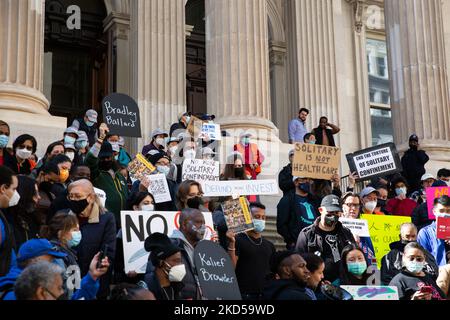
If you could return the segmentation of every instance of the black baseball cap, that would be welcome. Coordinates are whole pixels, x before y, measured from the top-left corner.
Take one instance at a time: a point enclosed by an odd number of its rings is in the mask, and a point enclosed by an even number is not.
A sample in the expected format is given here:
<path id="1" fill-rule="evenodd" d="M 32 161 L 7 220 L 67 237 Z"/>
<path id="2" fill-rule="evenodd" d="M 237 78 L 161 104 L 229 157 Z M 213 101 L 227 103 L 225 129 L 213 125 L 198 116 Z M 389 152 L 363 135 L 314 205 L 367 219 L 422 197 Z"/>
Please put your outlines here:
<path id="1" fill-rule="evenodd" d="M 419 140 L 418 136 L 416 134 L 412 134 L 409 138 L 409 141 L 414 141 L 418 142 Z"/>
<path id="2" fill-rule="evenodd" d="M 329 212 L 342 212 L 341 201 L 340 203 L 340 198 L 335 195 L 328 195 L 324 197 L 321 203 L 321 207 L 325 207 L 325 209 Z"/>

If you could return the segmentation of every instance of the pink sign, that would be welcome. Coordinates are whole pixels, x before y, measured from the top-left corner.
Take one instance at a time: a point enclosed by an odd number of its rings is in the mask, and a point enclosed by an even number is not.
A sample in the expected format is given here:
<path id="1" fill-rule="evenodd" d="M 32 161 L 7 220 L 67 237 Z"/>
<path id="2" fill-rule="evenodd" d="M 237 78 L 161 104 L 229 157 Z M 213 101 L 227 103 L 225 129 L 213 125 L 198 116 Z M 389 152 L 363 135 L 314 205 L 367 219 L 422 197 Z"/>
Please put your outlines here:
<path id="1" fill-rule="evenodd" d="M 450 195 L 449 190 L 450 192 L 450 187 L 431 187 L 426 189 L 427 206 L 428 212 L 428 216 L 430 220 L 436 219 L 433 212 L 434 200 L 444 195 Z"/>

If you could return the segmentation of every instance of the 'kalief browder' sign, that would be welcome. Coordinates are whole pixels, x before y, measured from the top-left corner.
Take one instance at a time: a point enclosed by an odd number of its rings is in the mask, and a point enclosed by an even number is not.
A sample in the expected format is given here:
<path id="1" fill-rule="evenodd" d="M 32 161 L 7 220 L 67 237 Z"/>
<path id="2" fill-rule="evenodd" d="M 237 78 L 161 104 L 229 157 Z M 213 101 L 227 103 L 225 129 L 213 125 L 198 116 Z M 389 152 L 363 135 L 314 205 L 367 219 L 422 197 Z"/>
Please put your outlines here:
<path id="1" fill-rule="evenodd" d="M 351 172 L 357 172 L 360 180 L 367 180 L 376 177 L 390 175 L 402 171 L 402 168 L 399 156 L 395 146 L 393 143 L 389 143 L 358 151 L 354 153 L 348 154 L 346 156 Z"/>
<path id="2" fill-rule="evenodd" d="M 113 93 L 104 98 L 102 102 L 103 121 L 107 124 L 110 133 L 126 137 L 141 137 L 140 116 L 138 106 L 134 99 L 125 94 Z"/>

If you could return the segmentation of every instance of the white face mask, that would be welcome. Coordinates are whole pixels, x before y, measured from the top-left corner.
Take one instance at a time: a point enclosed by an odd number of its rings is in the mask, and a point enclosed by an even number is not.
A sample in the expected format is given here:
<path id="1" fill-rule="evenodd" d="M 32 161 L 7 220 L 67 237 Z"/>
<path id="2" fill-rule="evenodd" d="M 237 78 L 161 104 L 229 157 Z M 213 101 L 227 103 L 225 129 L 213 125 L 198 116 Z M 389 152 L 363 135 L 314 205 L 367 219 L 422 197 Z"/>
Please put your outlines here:
<path id="1" fill-rule="evenodd" d="M 154 205 L 152 204 L 148 204 L 150 205 L 142 205 L 141 208 L 142 211 L 154 211 Z"/>
<path id="2" fill-rule="evenodd" d="M 155 141 L 158 145 L 163 146 L 165 146 L 165 139 L 163 138 L 157 138 Z"/>
<path id="3" fill-rule="evenodd" d="M 65 155 L 72 161 L 74 160 L 75 154 L 74 152 L 66 152 Z"/>
<path id="4" fill-rule="evenodd" d="M 377 205 L 377 201 L 369 201 L 371 202 L 366 202 L 364 206 L 366 210 L 370 211 L 371 213 L 375 209 Z"/>
<path id="5" fill-rule="evenodd" d="M 196 154 L 195 150 L 191 149 L 189 150 L 188 150 L 183 153 L 184 157 L 184 158 L 189 159 L 194 159 L 196 155 Z"/>
<path id="6" fill-rule="evenodd" d="M 17 205 L 19 203 L 20 197 L 19 193 L 15 189 L 13 196 L 10 198 L 9 203 L 9 207 L 13 207 Z"/>
<path id="7" fill-rule="evenodd" d="M 186 274 L 186 269 L 184 264 L 180 264 L 172 267 L 171 268 L 168 274 L 169 280 L 171 282 L 182 282 Z"/>
<path id="8" fill-rule="evenodd" d="M 178 147 L 177 146 L 173 146 L 169 148 L 169 152 L 173 155 L 175 155 L 177 151 Z"/>
<path id="9" fill-rule="evenodd" d="M 25 149 L 27 148 L 21 149 L 17 148 L 16 150 L 16 154 L 19 158 L 23 159 L 27 159 L 32 155 L 32 151 Z"/>

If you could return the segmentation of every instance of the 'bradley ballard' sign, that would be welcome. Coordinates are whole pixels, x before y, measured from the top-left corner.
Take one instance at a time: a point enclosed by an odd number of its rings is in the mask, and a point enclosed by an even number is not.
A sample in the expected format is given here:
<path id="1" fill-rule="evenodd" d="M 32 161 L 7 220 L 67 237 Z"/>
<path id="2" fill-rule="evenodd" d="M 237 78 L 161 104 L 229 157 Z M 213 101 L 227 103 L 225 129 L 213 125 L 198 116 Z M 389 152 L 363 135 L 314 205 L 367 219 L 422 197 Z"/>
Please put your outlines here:
<path id="1" fill-rule="evenodd" d="M 139 109 L 135 101 L 127 95 L 118 93 L 114 93 L 104 98 L 102 102 L 103 118 L 104 123 L 106 123 L 109 129 L 111 134 L 115 134 L 127 137 L 141 137 L 141 133 Z"/>

